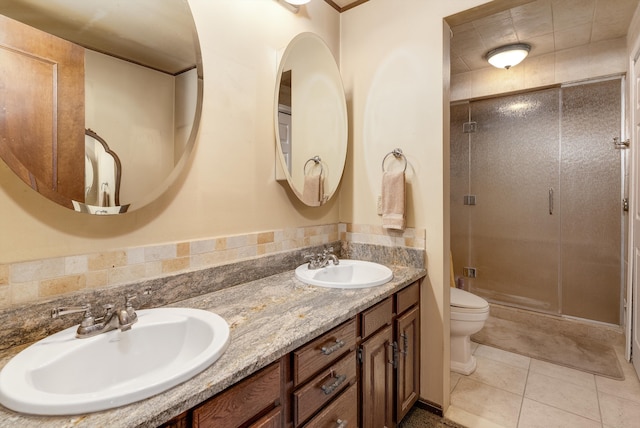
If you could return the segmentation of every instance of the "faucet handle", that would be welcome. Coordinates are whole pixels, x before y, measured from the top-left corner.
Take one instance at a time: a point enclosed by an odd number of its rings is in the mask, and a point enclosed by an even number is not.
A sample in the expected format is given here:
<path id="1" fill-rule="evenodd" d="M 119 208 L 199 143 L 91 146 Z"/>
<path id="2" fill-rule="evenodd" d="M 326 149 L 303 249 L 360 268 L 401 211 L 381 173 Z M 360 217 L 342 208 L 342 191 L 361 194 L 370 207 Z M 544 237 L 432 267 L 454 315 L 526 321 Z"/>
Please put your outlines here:
<path id="1" fill-rule="evenodd" d="M 83 305 L 78 307 L 60 307 L 51 309 L 50 314 L 53 319 L 66 315 L 75 313 L 84 312 L 84 318 L 92 317 L 91 308 L 91 304 L 87 303 Z"/>
<path id="2" fill-rule="evenodd" d="M 82 312 L 84 312 L 83 318 L 79 326 L 86 327 L 91 326 L 95 324 L 95 319 L 91 311 L 91 304 L 87 303 L 79 307 L 65 307 L 53 308 L 51 311 L 51 318 L 57 318 L 64 315 Z"/>
<path id="3" fill-rule="evenodd" d="M 125 297 L 125 307 L 126 309 L 133 308 L 131 301 L 137 299 L 139 295 L 135 294 L 126 294 Z"/>
<path id="4" fill-rule="evenodd" d="M 103 308 L 105 311 L 105 317 L 111 315 L 115 306 L 114 304 L 105 304 L 104 303 Z"/>

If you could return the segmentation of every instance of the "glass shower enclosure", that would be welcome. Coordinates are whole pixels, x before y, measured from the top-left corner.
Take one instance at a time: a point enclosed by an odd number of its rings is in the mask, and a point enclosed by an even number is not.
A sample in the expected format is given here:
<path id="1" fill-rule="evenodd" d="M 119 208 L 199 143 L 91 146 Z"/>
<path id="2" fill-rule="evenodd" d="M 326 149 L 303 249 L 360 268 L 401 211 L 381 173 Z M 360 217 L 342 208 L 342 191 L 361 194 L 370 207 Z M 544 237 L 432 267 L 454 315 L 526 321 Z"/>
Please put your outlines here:
<path id="1" fill-rule="evenodd" d="M 623 196 L 622 191 L 624 152 L 613 140 L 622 136 L 622 77 L 601 81 L 571 85 L 455 104 L 451 108 L 451 245 L 456 277 L 464 288 L 493 302 L 548 313 L 564 315 L 619 325 L 621 321 L 621 301 L 623 270 Z"/>

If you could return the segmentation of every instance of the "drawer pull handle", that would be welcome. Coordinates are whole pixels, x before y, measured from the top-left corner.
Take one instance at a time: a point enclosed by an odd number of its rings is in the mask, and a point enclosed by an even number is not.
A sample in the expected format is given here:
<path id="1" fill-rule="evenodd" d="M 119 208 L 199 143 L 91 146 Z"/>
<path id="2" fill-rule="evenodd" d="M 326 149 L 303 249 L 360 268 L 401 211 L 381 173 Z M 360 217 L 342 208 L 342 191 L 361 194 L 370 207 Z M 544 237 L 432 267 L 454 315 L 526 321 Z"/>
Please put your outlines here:
<path id="1" fill-rule="evenodd" d="M 322 385 L 321 388 L 325 395 L 329 395 L 333 393 L 346 379 L 346 375 L 338 375 L 340 376 L 335 376 L 334 381 L 334 382 L 328 385 Z"/>
<path id="2" fill-rule="evenodd" d="M 338 419 L 336 422 L 336 428 L 346 428 L 348 426 L 348 422 L 345 420 Z"/>
<path id="3" fill-rule="evenodd" d="M 333 345 L 329 346 L 323 346 L 321 349 L 321 353 L 324 355 L 329 355 L 341 348 L 345 345 L 344 341 L 337 339 Z"/>

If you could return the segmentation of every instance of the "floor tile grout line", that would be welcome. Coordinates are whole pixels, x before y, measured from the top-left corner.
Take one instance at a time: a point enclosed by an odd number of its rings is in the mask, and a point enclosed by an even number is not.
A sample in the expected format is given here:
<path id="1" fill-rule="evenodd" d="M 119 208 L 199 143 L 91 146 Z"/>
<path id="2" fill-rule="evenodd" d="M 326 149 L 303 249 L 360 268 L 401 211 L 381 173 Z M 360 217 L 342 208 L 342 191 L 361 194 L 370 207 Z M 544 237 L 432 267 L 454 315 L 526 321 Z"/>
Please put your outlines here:
<path id="1" fill-rule="evenodd" d="M 529 362 L 527 369 L 527 373 L 521 399 L 520 404 L 516 426 L 517 427 L 521 426 L 520 425 L 524 403 L 524 399 L 525 399 L 528 382 L 530 372 L 531 368 L 531 359 L 530 357 Z"/>
<path id="2" fill-rule="evenodd" d="M 600 417 L 600 423 L 601 427 L 604 427 L 604 420 L 602 411 L 602 407 L 600 401 L 600 393 L 597 382 L 596 375 L 593 375 L 595 379 L 593 379 L 596 390 L 596 397 L 598 405 L 598 409 Z"/>

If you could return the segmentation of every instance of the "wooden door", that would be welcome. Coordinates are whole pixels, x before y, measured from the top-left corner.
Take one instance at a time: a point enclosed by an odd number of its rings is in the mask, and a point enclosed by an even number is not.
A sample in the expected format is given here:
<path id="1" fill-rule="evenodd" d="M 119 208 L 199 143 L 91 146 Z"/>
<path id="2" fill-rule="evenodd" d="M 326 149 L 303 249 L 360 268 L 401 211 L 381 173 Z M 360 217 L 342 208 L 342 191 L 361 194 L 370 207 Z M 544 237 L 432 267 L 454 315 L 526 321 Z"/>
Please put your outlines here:
<path id="1" fill-rule="evenodd" d="M 70 199 L 84 202 L 84 49 L 81 47 L 0 15 L 0 107 L 0 155 L 12 170 L 28 185 L 53 200 L 71 206 Z"/>
<path id="2" fill-rule="evenodd" d="M 397 378 L 396 393 L 396 422 L 401 421 L 418 399 L 419 394 L 420 376 L 420 360 L 419 356 L 420 348 L 420 316 L 419 307 L 415 306 L 396 320 L 396 340 L 398 348 Z"/>
<path id="3" fill-rule="evenodd" d="M 393 426 L 393 401 L 394 397 L 393 372 L 393 340 L 392 327 L 388 326 L 370 338 L 361 345 L 362 359 L 361 383 L 362 387 L 362 404 L 361 411 L 363 428 L 389 428 Z"/>

